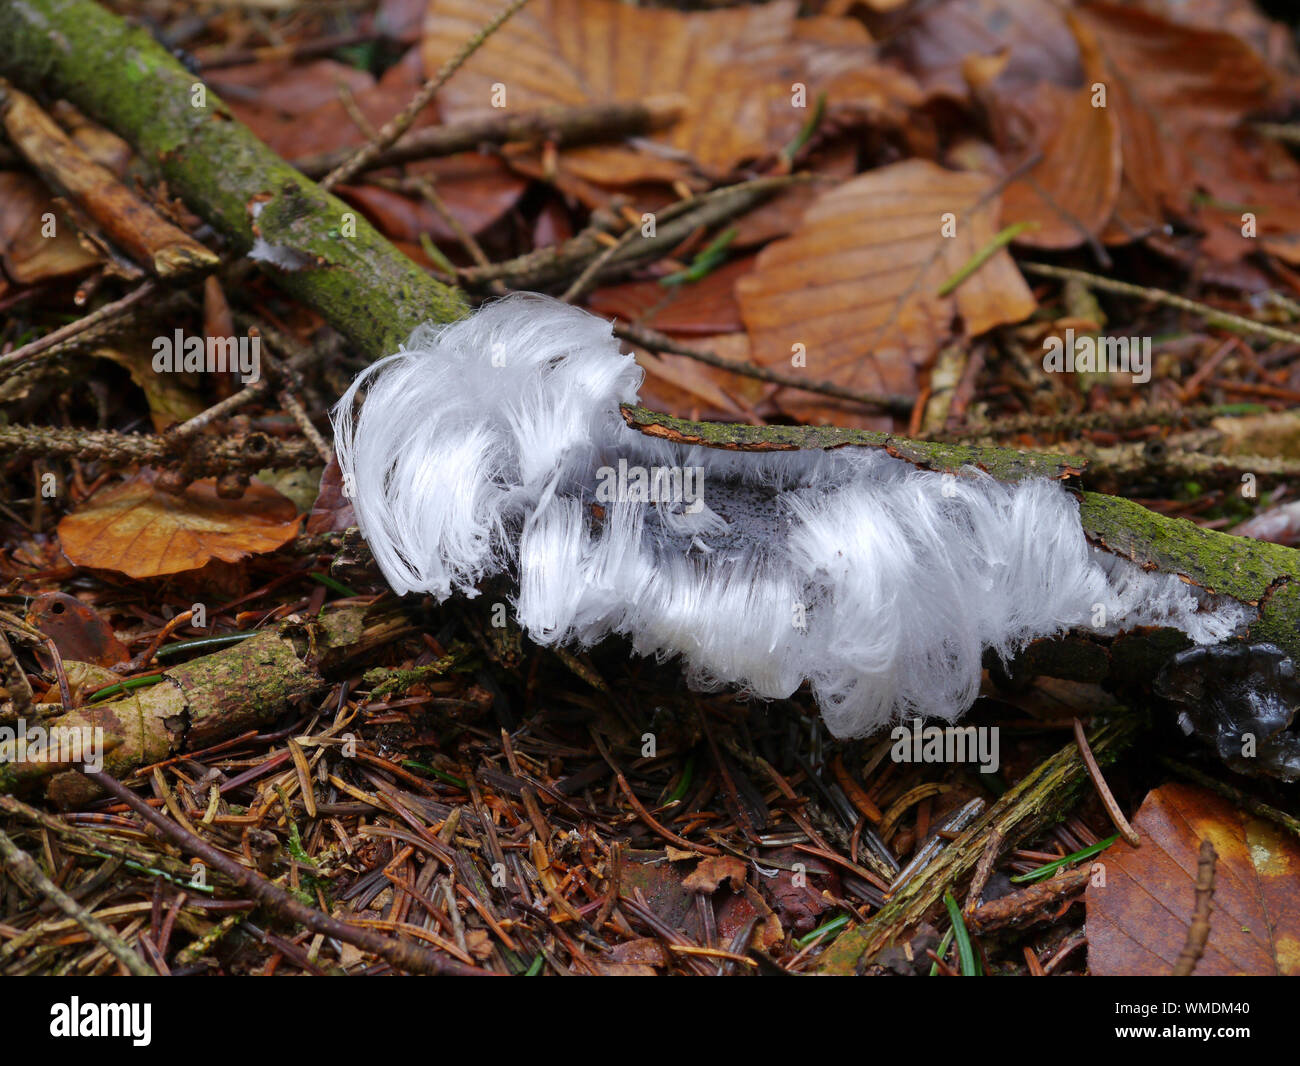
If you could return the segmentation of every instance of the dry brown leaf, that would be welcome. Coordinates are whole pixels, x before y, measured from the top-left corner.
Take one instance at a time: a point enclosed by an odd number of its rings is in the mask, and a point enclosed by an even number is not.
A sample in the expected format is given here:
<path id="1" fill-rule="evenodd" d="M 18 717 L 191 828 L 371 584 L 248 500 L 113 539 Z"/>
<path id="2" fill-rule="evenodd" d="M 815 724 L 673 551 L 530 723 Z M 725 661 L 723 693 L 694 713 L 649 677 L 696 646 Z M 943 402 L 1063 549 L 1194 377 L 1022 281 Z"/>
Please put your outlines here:
<path id="1" fill-rule="evenodd" d="M 331 454 L 329 461 L 322 471 L 317 494 L 308 514 L 305 529 L 308 534 L 342 531 L 357 524 L 355 513 L 349 498 L 343 491 L 342 474 L 335 455 Z"/>
<path id="2" fill-rule="evenodd" d="M 724 264 L 698 280 L 677 285 L 665 285 L 656 280 L 628 282 L 593 290 L 587 301 L 589 308 L 604 317 L 621 319 L 673 335 L 700 336 L 742 330 L 743 325 L 734 295 L 735 282 L 753 269 L 754 257 L 743 257 Z"/>
<path id="3" fill-rule="evenodd" d="M 132 578 L 147 578 L 199 569 L 213 559 L 233 563 L 249 555 L 276 550 L 295 536 L 299 527 L 293 503 L 254 479 L 241 499 L 230 500 L 217 497 L 214 478 L 195 482 L 179 497 L 154 488 L 154 472 L 147 469 L 127 481 L 96 494 L 87 504 L 63 518 L 57 527 L 63 552 L 74 565 L 121 572 Z"/>
<path id="4" fill-rule="evenodd" d="M 0 250 L 5 271 L 14 282 L 26 285 L 82 273 L 102 262 L 100 258 L 85 249 L 77 239 L 75 228 L 55 206 L 49 193 L 38 179 L 30 175 L 4 171 L 0 176 Z M 53 237 L 47 234 L 52 223 Z"/>
<path id="5" fill-rule="evenodd" d="M 764 408 L 774 386 L 755 379 L 722 371 L 688 357 L 669 353 L 649 353 L 634 347 L 638 364 L 647 372 L 640 391 L 640 402 L 659 410 L 694 420 L 745 421 L 751 408 Z M 750 354 L 749 337 L 743 332 L 691 339 L 692 346 L 730 360 L 747 361 Z"/>
<path id="6" fill-rule="evenodd" d="M 1096 37 L 1105 61 L 1107 106 L 1115 110 L 1121 133 L 1124 180 L 1116 216 L 1105 239 L 1121 243 L 1162 228 L 1168 213 L 1190 218 L 1205 159 L 1222 153 L 1235 154 L 1232 130 L 1250 113 L 1265 106 L 1277 88 L 1277 78 L 1254 49 L 1228 33 L 1179 25 L 1135 9 L 1092 3 L 1080 9 L 1075 17 Z M 1294 197 L 1294 187 L 1284 190 L 1288 200 Z M 1220 157 L 1216 167 L 1232 164 Z"/>
<path id="7" fill-rule="evenodd" d="M 610 977 L 656 977 L 656 971 L 649 965 L 638 963 L 622 963 L 595 958 L 590 960 L 588 964 L 601 976 Z"/>
<path id="8" fill-rule="evenodd" d="M 685 877 L 682 883 L 683 888 L 693 892 L 712 893 L 717 890 L 724 880 L 730 882 L 732 888 L 739 890 L 743 887 L 747 874 L 747 865 L 744 860 L 731 856 L 705 857 L 692 873 Z"/>
<path id="9" fill-rule="evenodd" d="M 668 957 L 661 943 L 655 938 L 642 938 L 620 942 L 612 947 L 611 958 L 614 962 L 626 964 L 640 964 L 655 967 L 664 967 L 668 965 Z"/>
<path id="10" fill-rule="evenodd" d="M 1031 293 L 1005 248 L 997 252 L 949 296 L 938 296 L 938 290 L 992 240 L 998 229 L 998 200 L 991 177 L 949 171 L 925 160 L 910 160 L 864 174 L 824 194 L 806 212 L 802 227 L 791 237 L 768 246 L 759 254 L 755 271 L 739 280 L 736 289 L 756 362 L 792 372 L 792 353 L 803 344 L 809 377 L 867 391 L 915 394 L 918 371 L 954 333 L 953 318 L 960 315 L 967 336 L 1027 317 L 1036 306 Z M 811 418 L 828 409 L 822 399 L 785 390 L 779 401 L 788 412 Z M 955 237 L 943 236 L 944 215 L 956 216 Z"/>
<path id="11" fill-rule="evenodd" d="M 795 20 L 797 5 L 790 0 L 719 11 L 687 13 L 661 8 L 642 8 L 609 0 L 534 0 L 489 38 L 439 94 L 439 106 L 448 121 L 496 113 L 492 100 L 504 90 L 507 108 L 529 110 L 551 105 L 573 106 L 617 100 L 635 101 L 669 90 L 685 95 L 689 109 L 673 127 L 654 137 L 705 170 L 720 173 L 780 147 L 800 129 L 820 90 L 844 78 L 835 98 L 866 95 L 879 111 L 897 94 L 916 96 L 911 81 L 896 72 L 864 85 L 861 71 L 873 61 L 869 38 L 861 24 L 849 19 Z M 566 150 L 562 158 L 575 175 L 589 181 L 608 184 L 672 176 L 664 158 L 620 146 L 608 145 Z M 426 69 L 433 70 L 454 56 L 485 19 L 478 0 L 435 0 L 427 11 L 422 48 Z M 801 107 L 792 104 L 792 86 L 799 81 L 807 87 Z"/>
<path id="12" fill-rule="evenodd" d="M 1275 824 L 1260 820 L 1212 792 L 1174 782 L 1148 793 L 1133 823 L 1142 841 L 1137 850 L 1120 840 L 1100 857 L 1106 880 L 1102 888 L 1095 878 L 1086 893 L 1089 966 L 1098 975 L 1168 975 L 1183 949 L 1194 912 L 1194 893 L 1201 840 L 1210 839 L 1218 855 L 1208 943 L 1195 971 L 1197 975 L 1300 974 L 1300 845 Z"/>
<path id="13" fill-rule="evenodd" d="M 923 6 L 897 33 L 892 49 L 904 60 L 905 66 L 928 91 L 963 98 L 968 94 L 964 68 L 970 57 L 1006 54 L 1006 68 L 1002 74 L 1010 87 L 1030 91 L 1045 80 L 1075 86 L 1082 76 L 1076 43 L 1060 7 L 1051 0 L 951 0 Z"/>
<path id="14" fill-rule="evenodd" d="M 230 110 L 281 155 L 292 161 L 367 143 L 372 132 L 404 108 L 423 82 L 423 70 L 418 49 L 413 48 L 377 82 L 371 75 L 332 61 L 325 60 L 285 69 L 276 62 L 219 70 L 216 89 L 229 97 Z M 528 184 L 498 156 L 465 153 L 451 157 L 417 161 L 405 167 L 407 173 L 429 179 L 454 217 L 474 235 L 483 231 L 514 205 Z M 456 236 L 438 211 L 416 195 L 406 195 L 371 185 L 340 187 L 338 195 L 361 209 L 373 223 L 395 241 L 415 243 L 424 232 L 436 241 L 453 242 Z M 426 108 L 413 124 L 416 128 L 437 124 L 435 108 Z M 359 124 L 356 116 L 363 117 L 370 130 Z M 352 106 L 344 107 L 345 95 Z"/>
<path id="15" fill-rule="evenodd" d="M 1177 23 L 1230 33 L 1248 43 L 1274 65 L 1294 64 L 1296 57 L 1295 46 L 1289 30 L 1283 23 L 1271 20 L 1264 14 L 1255 0 L 1130 0 L 1134 6 Z"/>
<path id="16" fill-rule="evenodd" d="M 63 592 L 46 592 L 36 598 L 29 609 L 26 621 L 52 639 L 62 658 L 102 667 L 110 667 L 130 659 L 130 653 L 117 637 L 109 622 L 93 607 Z M 38 651 L 38 657 L 46 658 Z"/>
<path id="17" fill-rule="evenodd" d="M 1004 108 L 1015 108 L 1017 99 L 1034 103 L 1031 120 L 1036 137 L 1020 157 L 1039 150 L 1043 158 L 1020 180 L 1013 182 L 1003 191 L 1003 219 L 1007 224 L 1034 223 L 1016 239 L 1022 245 L 1051 249 L 1072 248 L 1099 234 L 1111 218 L 1121 187 L 1122 161 L 1119 126 L 1114 109 L 1094 106 L 1093 84 L 1101 79 L 1102 63 L 1096 42 L 1084 28 L 1077 27 L 1085 76 L 1083 85 L 1070 90 L 1045 81 L 1035 93 L 998 92 L 996 83 L 991 88 L 991 98 Z"/>

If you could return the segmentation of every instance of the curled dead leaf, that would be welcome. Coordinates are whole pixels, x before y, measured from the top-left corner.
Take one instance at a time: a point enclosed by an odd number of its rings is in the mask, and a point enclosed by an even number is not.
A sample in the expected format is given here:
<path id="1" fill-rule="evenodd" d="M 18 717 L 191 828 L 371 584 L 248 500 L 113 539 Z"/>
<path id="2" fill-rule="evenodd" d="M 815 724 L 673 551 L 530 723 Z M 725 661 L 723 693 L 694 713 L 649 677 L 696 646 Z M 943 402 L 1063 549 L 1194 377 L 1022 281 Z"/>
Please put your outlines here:
<path id="1" fill-rule="evenodd" d="M 96 494 L 88 503 L 59 522 L 58 532 L 64 553 L 74 565 L 120 572 L 135 578 L 147 578 L 199 569 L 213 559 L 233 563 L 249 555 L 273 551 L 290 541 L 298 532 L 298 519 L 292 502 L 254 479 L 241 499 L 233 500 L 218 497 L 214 478 L 196 481 L 180 497 L 154 488 L 154 471 L 146 469 L 127 481 Z"/>

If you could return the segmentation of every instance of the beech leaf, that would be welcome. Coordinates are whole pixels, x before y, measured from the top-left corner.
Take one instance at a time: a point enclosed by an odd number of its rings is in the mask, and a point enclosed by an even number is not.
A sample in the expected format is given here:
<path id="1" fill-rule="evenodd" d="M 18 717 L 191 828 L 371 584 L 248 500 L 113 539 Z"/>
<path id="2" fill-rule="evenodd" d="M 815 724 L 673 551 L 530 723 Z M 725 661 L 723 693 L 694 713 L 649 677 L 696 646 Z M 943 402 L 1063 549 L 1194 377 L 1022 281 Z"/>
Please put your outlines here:
<path id="1" fill-rule="evenodd" d="M 1183 949 L 1194 912 L 1200 841 L 1209 839 L 1218 855 L 1208 941 L 1195 975 L 1300 975 L 1300 844 L 1277 825 L 1236 809 L 1232 803 L 1209 791 L 1173 782 L 1149 793 L 1132 823 L 1142 841 L 1137 849 L 1120 840 L 1102 855 L 1104 887 L 1094 878 L 1086 893 L 1090 969 L 1100 976 L 1169 974 Z"/>
<path id="2" fill-rule="evenodd" d="M 233 500 L 218 497 L 214 478 L 196 481 L 179 497 L 154 488 L 154 472 L 146 469 L 127 481 L 97 493 L 89 502 L 60 521 L 58 531 L 64 554 L 74 565 L 117 571 L 134 578 L 147 578 L 198 569 L 214 559 L 234 563 L 249 555 L 277 550 L 296 535 L 299 523 L 293 503 L 277 492 L 253 479 L 242 498 Z"/>

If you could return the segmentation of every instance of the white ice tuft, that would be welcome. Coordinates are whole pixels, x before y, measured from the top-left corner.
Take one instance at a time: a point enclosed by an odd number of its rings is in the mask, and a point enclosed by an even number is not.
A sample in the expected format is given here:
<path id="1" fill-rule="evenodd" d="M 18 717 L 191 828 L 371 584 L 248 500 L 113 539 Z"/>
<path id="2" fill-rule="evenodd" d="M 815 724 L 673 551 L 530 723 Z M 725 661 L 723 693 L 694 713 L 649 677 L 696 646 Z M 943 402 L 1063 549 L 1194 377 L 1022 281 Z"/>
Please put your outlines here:
<path id="1" fill-rule="evenodd" d="M 1173 575 L 1152 573 L 1086 543 L 1074 497 L 1057 482 L 1039 479 L 1007 484 L 969 468 L 960 478 L 921 470 L 876 449 L 737 453 L 682 446 L 645 436 L 623 423 L 618 404 L 635 402 L 642 371 L 615 341 L 608 322 L 544 296 L 517 295 L 491 303 L 455 324 L 419 327 L 402 349 L 361 374 L 333 411 L 339 466 L 352 479 L 357 521 L 393 590 L 474 595 L 480 579 L 509 570 L 518 579 L 517 619 L 535 642 L 589 645 L 614 632 L 627 636 L 639 654 L 681 657 L 696 685 L 734 684 L 765 698 L 787 697 L 807 680 L 834 735 L 863 736 L 904 715 L 955 719 L 976 699 L 984 650 L 1008 657 L 1032 640 L 1074 628 L 1109 633 L 1139 625 L 1175 626 L 1200 644 L 1221 641 L 1249 621 L 1249 610 L 1229 599 L 1217 605 Z M 703 468 L 700 506 L 602 496 L 599 488 L 621 461 L 646 471 Z"/>

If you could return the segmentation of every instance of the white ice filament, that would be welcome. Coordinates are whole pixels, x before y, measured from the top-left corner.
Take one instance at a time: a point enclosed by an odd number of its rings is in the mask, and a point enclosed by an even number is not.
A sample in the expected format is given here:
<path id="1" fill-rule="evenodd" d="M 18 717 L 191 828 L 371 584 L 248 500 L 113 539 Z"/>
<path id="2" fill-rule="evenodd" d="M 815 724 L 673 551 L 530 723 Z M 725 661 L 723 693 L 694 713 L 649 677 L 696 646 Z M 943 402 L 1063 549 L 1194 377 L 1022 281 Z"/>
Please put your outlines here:
<path id="1" fill-rule="evenodd" d="M 364 536 L 394 591 L 473 595 L 481 578 L 508 571 L 518 579 L 518 621 L 535 642 L 589 645 L 612 633 L 625 635 L 638 653 L 681 658 L 694 685 L 733 684 L 764 698 L 786 697 L 807 680 L 835 736 L 864 736 L 900 716 L 956 717 L 975 700 L 986 648 L 1007 658 L 1032 640 L 1074 628 L 1112 633 L 1135 625 L 1176 626 L 1198 643 L 1219 642 L 1250 620 L 1248 610 L 1230 599 L 1217 605 L 1173 575 L 1153 573 L 1089 546 L 1079 524 L 1077 502 L 1060 484 L 1042 478 L 1008 485 L 971 469 L 959 477 L 919 470 L 876 449 L 737 453 L 672 444 L 629 429 L 618 404 L 635 401 L 642 373 L 603 320 L 542 296 L 505 298 L 450 326 L 421 326 L 401 350 L 362 373 L 334 410 L 337 453 Z M 685 470 L 703 470 L 697 500 L 669 497 Z M 642 471 L 640 480 L 610 474 Z"/>

